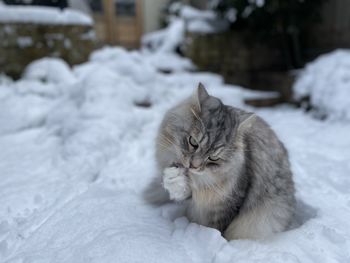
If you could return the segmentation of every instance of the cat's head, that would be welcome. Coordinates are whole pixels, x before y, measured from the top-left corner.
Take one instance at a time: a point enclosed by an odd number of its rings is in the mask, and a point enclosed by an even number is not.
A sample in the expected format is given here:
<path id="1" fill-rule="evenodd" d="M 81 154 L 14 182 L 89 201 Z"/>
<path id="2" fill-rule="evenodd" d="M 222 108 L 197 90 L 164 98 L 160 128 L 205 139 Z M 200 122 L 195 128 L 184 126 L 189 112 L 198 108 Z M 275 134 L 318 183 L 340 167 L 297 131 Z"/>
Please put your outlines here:
<path id="1" fill-rule="evenodd" d="M 233 156 L 239 146 L 235 141 L 236 136 L 245 121 L 250 118 L 251 114 L 240 112 L 234 112 L 222 103 L 220 99 L 210 96 L 202 84 L 197 87 L 191 98 L 182 103 L 171 112 L 165 129 L 167 134 L 164 134 L 172 141 L 177 157 L 178 161 L 177 165 L 187 168 L 191 174 L 197 175 L 206 174 L 213 174 L 227 170 L 231 168 Z"/>

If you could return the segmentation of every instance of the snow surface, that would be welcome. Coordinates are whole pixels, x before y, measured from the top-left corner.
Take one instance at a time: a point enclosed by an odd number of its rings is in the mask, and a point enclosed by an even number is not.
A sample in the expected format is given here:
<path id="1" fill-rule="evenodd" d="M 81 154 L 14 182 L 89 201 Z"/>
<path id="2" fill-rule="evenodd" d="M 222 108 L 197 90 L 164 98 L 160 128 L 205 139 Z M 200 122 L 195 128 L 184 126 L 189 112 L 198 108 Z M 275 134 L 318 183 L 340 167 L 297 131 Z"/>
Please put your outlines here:
<path id="1" fill-rule="evenodd" d="M 65 25 L 92 25 L 93 22 L 91 17 L 79 11 L 67 8 L 63 10 L 57 8 L 40 6 L 12 6 L 0 4 L 0 22 L 9 23 L 25 23 Z"/>
<path id="2" fill-rule="evenodd" d="M 291 262 L 350 262 L 350 146 L 350 123 L 318 121 L 305 114 L 300 110 L 285 106 L 260 110 L 244 107 L 242 99 L 260 94 L 223 84 L 221 77 L 207 73 L 192 73 L 181 71 L 174 74 L 161 74 L 149 62 L 143 53 L 131 52 L 118 48 L 105 48 L 92 54 L 89 62 L 71 69 L 56 59 L 45 59 L 30 65 L 24 77 L 16 83 L 0 75 L 0 262 L 75 262 L 168 262 L 228 262 Z M 217 230 L 191 223 L 183 216 L 184 204 L 168 204 L 158 208 L 149 206 L 142 200 L 141 193 L 155 173 L 154 155 L 154 140 L 158 126 L 166 109 L 191 94 L 200 80 L 208 87 L 209 92 L 223 99 L 225 103 L 254 110 L 271 124 L 289 150 L 297 190 L 298 208 L 294 227 L 288 231 L 260 241 L 246 240 L 226 241 Z M 153 103 L 149 108 L 139 107 L 134 104 L 144 102 Z"/>
<path id="3" fill-rule="evenodd" d="M 311 104 L 315 107 L 318 112 L 333 119 L 350 120 L 350 50 L 337 50 L 321 56 L 307 65 L 298 78 L 293 88 L 297 100 L 309 96 Z"/>

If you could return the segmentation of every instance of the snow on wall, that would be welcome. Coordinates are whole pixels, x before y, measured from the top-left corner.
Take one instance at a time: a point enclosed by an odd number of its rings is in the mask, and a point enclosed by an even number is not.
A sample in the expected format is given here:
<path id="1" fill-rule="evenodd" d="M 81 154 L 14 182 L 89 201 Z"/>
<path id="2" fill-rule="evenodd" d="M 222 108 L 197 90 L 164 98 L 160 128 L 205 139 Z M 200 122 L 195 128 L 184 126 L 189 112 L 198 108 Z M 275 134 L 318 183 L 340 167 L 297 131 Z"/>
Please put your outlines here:
<path id="1" fill-rule="evenodd" d="M 338 50 L 328 54 L 322 55 L 314 61 L 308 64 L 297 79 L 293 87 L 295 95 L 295 99 L 300 100 L 301 98 L 309 96 L 310 98 L 311 105 L 314 106 L 318 112 L 331 118 L 338 119 L 350 120 L 350 50 Z"/>
<path id="2" fill-rule="evenodd" d="M 7 23 L 27 23 L 61 25 L 87 25 L 89 26 L 93 24 L 93 20 L 87 15 L 81 12 L 76 10 L 68 9 L 61 10 L 57 8 L 38 6 L 16 6 L 0 5 L 0 22 Z"/>

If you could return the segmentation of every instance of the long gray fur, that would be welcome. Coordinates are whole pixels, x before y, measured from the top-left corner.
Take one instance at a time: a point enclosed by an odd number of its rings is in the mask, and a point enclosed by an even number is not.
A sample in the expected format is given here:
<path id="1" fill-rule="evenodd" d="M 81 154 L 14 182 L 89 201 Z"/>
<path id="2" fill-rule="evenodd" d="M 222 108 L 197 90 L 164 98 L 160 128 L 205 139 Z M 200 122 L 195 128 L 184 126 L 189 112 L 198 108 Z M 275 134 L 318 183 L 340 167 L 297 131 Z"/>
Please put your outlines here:
<path id="1" fill-rule="evenodd" d="M 209 95 L 201 83 L 192 96 L 167 112 L 161 125 L 157 140 L 156 157 L 159 170 L 159 175 L 146 191 L 146 197 L 150 202 L 160 204 L 169 200 L 182 201 L 189 198 L 189 205 L 187 215 L 191 221 L 220 230 L 227 239 L 254 239 L 263 238 L 284 230 L 288 227 L 294 212 L 295 203 L 294 188 L 287 151 L 266 122 L 254 114 L 223 104 L 219 99 Z M 189 140 L 198 146 L 194 147 Z"/>

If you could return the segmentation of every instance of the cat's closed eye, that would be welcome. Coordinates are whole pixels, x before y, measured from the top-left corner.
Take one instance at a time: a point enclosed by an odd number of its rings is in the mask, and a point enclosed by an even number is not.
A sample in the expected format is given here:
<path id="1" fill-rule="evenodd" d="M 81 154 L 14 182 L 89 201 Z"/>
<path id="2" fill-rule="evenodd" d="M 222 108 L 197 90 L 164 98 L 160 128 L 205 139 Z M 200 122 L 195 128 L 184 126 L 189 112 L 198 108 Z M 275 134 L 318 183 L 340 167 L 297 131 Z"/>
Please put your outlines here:
<path id="1" fill-rule="evenodd" d="M 195 140 L 191 135 L 188 140 L 190 145 L 195 148 L 199 147 L 198 146 L 198 144 L 196 140 Z"/>
<path id="2" fill-rule="evenodd" d="M 208 162 L 206 164 L 207 167 L 215 167 L 219 166 L 218 160 L 219 162 L 220 158 L 219 157 L 209 156 L 208 158 Z"/>
<path id="3" fill-rule="evenodd" d="M 210 162 L 206 163 L 207 168 L 208 167 L 213 167 L 211 168 L 216 167 L 220 166 L 219 165 L 218 163 L 213 162 Z"/>
<path id="4" fill-rule="evenodd" d="M 220 158 L 212 156 L 209 156 L 208 159 L 210 161 L 215 162 L 219 160 Z"/>

